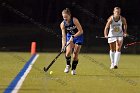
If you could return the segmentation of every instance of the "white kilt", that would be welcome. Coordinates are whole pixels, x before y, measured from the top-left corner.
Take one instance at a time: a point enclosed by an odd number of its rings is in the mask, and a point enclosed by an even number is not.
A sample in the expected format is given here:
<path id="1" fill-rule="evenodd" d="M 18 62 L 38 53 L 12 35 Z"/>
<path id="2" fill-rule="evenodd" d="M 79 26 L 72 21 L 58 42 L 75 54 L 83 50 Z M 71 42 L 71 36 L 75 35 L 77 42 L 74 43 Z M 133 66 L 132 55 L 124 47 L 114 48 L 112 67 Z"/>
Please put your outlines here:
<path id="1" fill-rule="evenodd" d="M 123 41 L 123 37 L 111 37 L 113 38 L 108 38 L 108 43 L 112 43 L 118 40 L 121 41 Z"/>

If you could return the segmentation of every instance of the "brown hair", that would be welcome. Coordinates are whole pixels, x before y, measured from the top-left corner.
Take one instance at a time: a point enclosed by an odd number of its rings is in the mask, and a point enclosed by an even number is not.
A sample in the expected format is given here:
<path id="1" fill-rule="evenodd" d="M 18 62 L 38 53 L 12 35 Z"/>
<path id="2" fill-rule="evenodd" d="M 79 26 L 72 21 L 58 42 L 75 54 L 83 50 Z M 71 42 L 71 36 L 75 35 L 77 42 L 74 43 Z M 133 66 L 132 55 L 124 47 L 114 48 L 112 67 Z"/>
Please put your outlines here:
<path id="1" fill-rule="evenodd" d="M 65 8 L 62 12 L 63 13 L 65 13 L 71 16 L 71 12 L 69 8 Z"/>

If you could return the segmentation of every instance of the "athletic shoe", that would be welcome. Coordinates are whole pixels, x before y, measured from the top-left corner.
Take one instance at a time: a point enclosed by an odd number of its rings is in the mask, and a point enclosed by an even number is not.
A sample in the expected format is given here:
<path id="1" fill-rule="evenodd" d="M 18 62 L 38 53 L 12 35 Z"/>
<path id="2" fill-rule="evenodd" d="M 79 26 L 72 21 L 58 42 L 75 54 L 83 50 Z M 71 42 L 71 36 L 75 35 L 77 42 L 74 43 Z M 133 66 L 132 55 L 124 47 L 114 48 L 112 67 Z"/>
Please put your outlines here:
<path id="1" fill-rule="evenodd" d="M 115 64 L 114 69 L 118 69 L 118 66 L 116 65 Z"/>
<path id="2" fill-rule="evenodd" d="M 72 70 L 71 73 L 72 75 L 76 75 L 76 70 Z"/>
<path id="3" fill-rule="evenodd" d="M 114 64 L 111 64 L 110 69 L 114 69 Z"/>
<path id="4" fill-rule="evenodd" d="M 70 69 L 71 66 L 70 65 L 66 65 L 66 68 L 64 70 L 65 73 L 68 73 Z"/>

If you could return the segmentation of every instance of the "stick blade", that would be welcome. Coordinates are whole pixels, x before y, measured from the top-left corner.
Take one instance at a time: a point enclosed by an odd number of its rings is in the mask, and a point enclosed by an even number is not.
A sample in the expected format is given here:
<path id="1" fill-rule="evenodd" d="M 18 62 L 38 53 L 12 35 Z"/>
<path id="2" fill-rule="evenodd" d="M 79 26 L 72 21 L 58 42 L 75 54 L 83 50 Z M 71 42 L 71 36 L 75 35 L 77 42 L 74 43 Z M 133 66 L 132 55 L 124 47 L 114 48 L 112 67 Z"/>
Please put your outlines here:
<path id="1" fill-rule="evenodd" d="M 129 47 L 125 46 L 124 45 L 124 49 L 127 49 Z"/>
<path id="2" fill-rule="evenodd" d="M 47 70 L 45 66 L 43 70 L 46 72 L 47 72 Z"/>
<path id="3" fill-rule="evenodd" d="M 99 38 L 97 35 L 96 38 Z"/>

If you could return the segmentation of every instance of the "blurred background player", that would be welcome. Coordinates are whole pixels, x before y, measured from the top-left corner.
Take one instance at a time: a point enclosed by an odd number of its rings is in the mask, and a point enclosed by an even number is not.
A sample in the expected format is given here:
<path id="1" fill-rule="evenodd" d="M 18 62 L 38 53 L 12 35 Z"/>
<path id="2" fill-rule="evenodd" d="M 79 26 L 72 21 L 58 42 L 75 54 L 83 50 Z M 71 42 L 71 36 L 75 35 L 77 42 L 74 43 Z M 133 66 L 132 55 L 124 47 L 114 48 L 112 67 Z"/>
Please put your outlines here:
<path id="1" fill-rule="evenodd" d="M 81 46 L 83 43 L 83 30 L 77 18 L 71 16 L 71 13 L 69 9 L 67 8 L 63 10 L 62 13 L 63 19 L 64 19 L 60 25 L 60 26 L 62 33 L 62 50 L 66 44 L 71 43 L 67 46 L 66 51 L 65 57 L 66 59 L 66 67 L 64 71 L 66 73 L 68 73 L 71 67 L 72 72 L 71 70 L 71 74 L 74 75 L 76 74 L 76 67 L 78 63 L 78 55 L 80 51 L 81 47 Z M 71 53 L 73 53 L 73 61 L 71 66 L 71 64 Z"/>
<path id="2" fill-rule="evenodd" d="M 111 37 L 113 38 L 108 38 L 108 42 L 110 47 L 110 53 L 111 65 L 110 69 L 116 68 L 114 69 L 118 68 L 118 64 L 120 57 L 121 53 L 121 49 L 123 42 L 123 37 L 126 37 L 127 35 L 127 23 L 125 18 L 120 15 L 121 11 L 120 7 L 115 7 L 113 11 L 113 15 L 112 15 L 109 17 L 104 30 L 104 35 L 107 39 L 107 37 Z M 119 36 L 121 37 L 116 37 Z"/>

